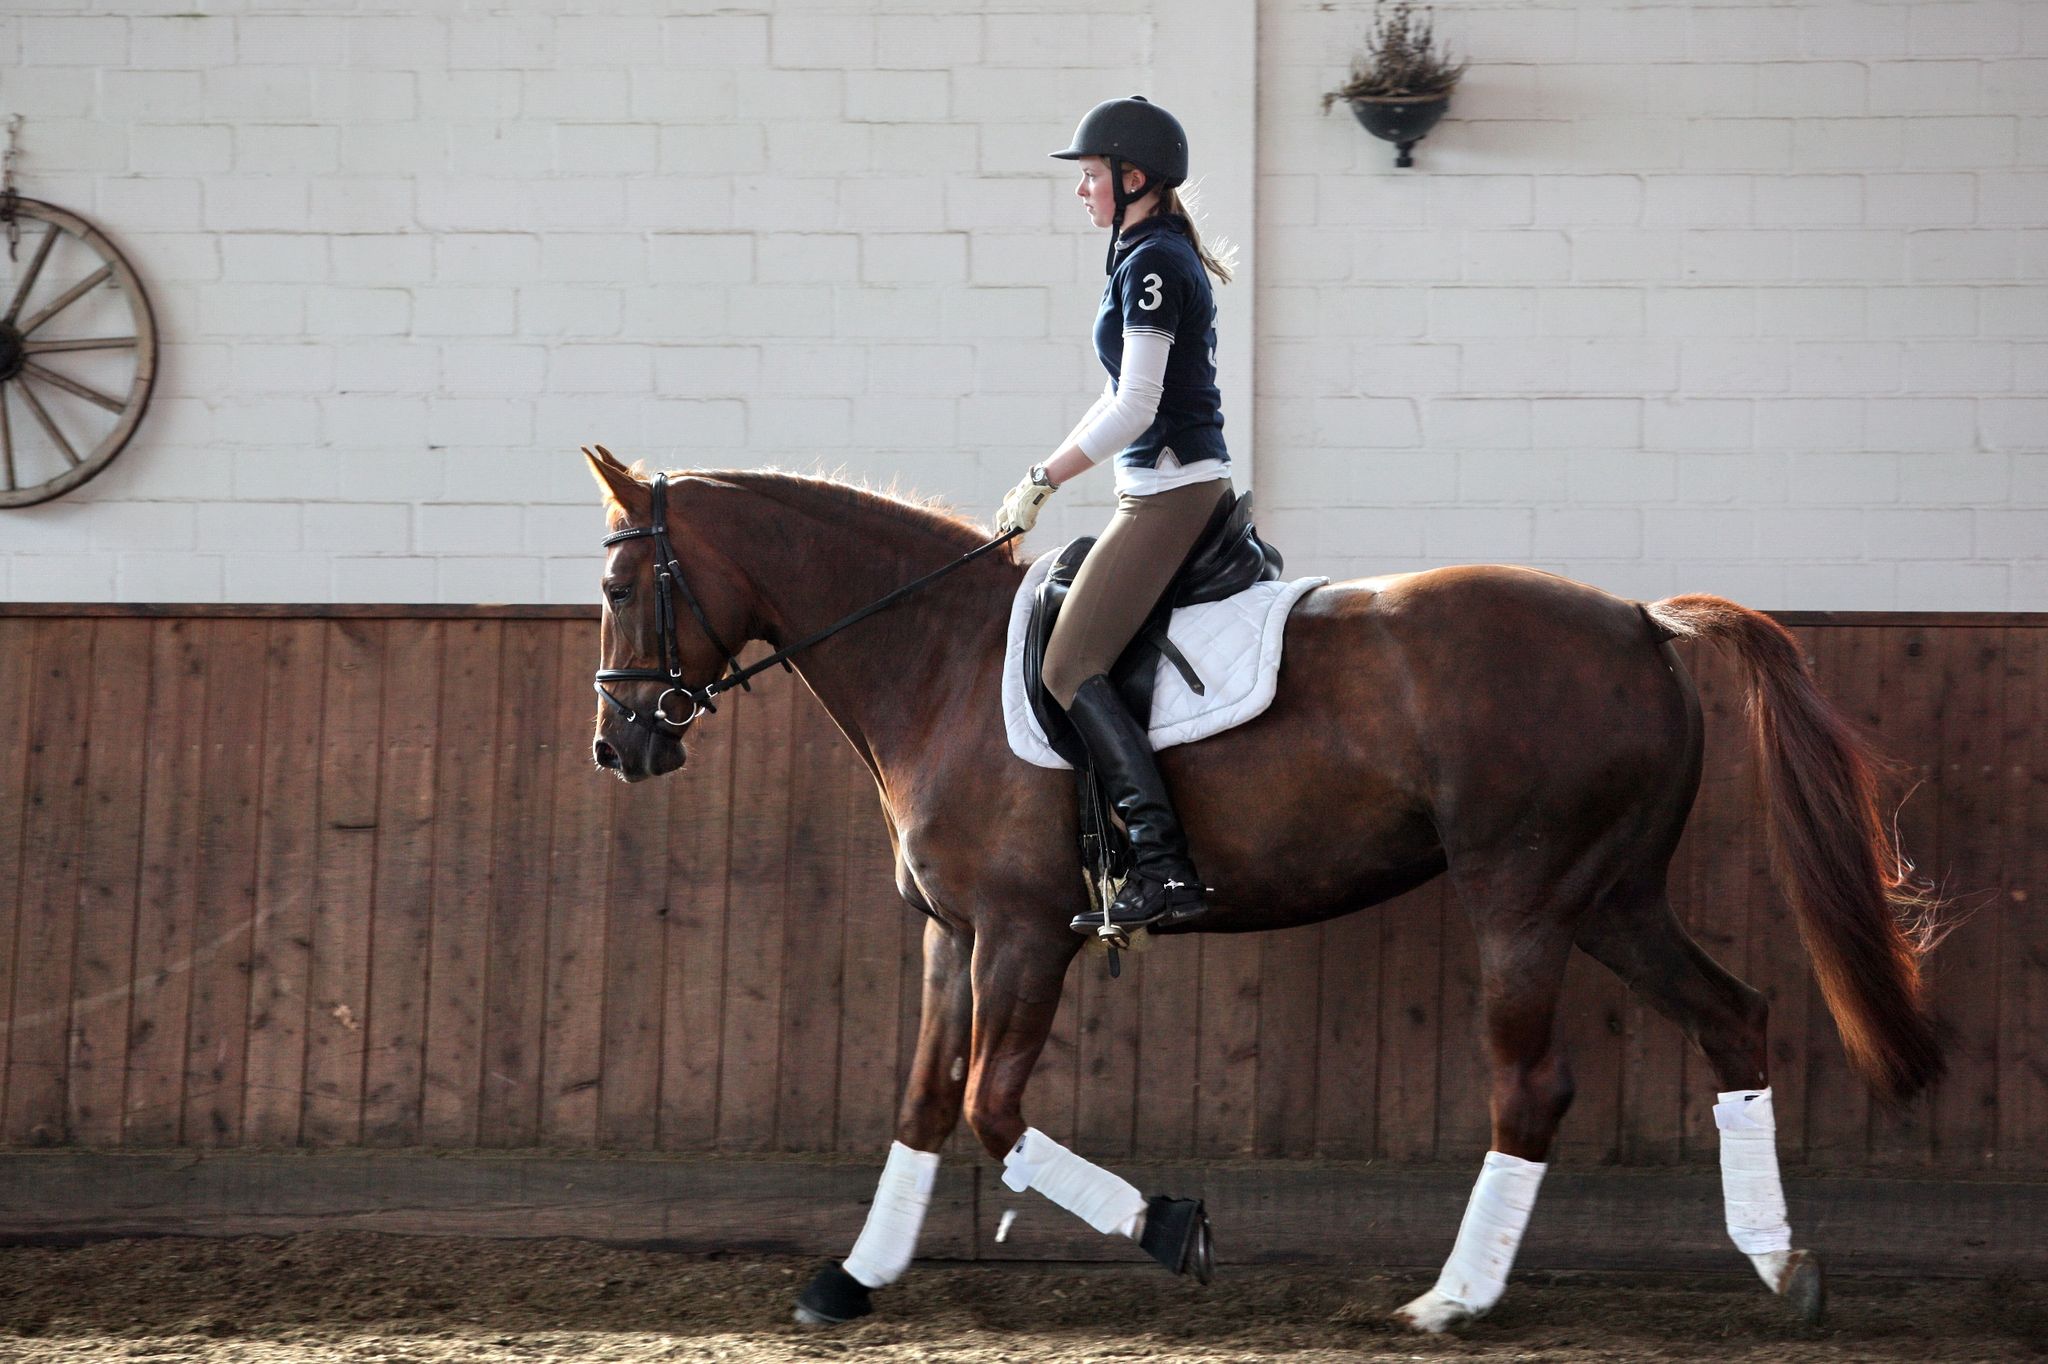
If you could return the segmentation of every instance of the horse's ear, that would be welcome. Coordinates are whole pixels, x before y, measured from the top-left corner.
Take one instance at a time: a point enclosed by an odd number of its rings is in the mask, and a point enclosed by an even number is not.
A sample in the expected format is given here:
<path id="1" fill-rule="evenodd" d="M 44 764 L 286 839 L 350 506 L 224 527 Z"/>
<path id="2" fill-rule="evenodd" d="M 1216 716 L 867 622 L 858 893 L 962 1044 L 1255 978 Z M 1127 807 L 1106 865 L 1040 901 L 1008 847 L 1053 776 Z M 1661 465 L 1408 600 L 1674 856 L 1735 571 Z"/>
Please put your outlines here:
<path id="1" fill-rule="evenodd" d="M 644 509 L 648 496 L 646 486 L 633 476 L 630 471 L 602 445 L 584 448 L 582 452 L 608 503 L 620 506 L 630 514 L 638 509 Z"/>

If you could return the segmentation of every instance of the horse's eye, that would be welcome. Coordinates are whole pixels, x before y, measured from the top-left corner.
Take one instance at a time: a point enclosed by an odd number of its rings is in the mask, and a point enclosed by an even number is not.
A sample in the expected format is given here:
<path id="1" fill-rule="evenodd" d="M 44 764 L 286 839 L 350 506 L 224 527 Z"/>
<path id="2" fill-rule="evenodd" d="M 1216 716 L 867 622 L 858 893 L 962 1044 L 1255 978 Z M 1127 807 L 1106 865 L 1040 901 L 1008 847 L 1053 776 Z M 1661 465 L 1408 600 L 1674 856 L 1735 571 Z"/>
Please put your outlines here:
<path id="1" fill-rule="evenodd" d="M 615 606 L 624 604 L 631 595 L 631 584 L 626 584 L 606 585 L 605 594 L 608 600 Z"/>

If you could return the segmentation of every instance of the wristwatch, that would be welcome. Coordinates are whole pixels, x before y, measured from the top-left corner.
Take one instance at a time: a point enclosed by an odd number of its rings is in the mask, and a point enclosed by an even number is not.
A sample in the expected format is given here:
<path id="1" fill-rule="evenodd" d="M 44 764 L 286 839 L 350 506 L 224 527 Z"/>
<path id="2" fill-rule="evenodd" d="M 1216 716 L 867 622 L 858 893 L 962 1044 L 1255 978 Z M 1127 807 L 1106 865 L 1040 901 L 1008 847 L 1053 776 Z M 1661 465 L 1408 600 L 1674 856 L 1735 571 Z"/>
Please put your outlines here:
<path id="1" fill-rule="evenodd" d="M 1056 487 L 1050 476 L 1046 466 L 1042 464 L 1033 464 L 1028 471 L 1028 479 L 1033 485 L 1045 487 L 1049 489 Z"/>

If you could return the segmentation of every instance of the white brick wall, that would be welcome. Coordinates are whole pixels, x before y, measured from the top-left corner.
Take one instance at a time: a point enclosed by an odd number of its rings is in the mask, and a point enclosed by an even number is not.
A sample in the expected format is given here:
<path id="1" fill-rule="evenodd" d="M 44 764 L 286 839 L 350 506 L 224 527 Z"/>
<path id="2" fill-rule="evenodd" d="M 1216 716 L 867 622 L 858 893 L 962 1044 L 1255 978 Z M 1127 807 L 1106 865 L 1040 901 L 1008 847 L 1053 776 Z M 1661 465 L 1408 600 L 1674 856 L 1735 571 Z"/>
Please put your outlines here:
<path id="1" fill-rule="evenodd" d="M 1101 386 L 1088 344 L 1102 246 L 1045 154 L 1095 98 L 1146 89 L 1190 123 L 1214 231 L 1247 245 L 1241 282 L 1219 292 L 1230 430 L 1271 532 L 1300 570 L 1344 575 L 1493 557 L 1535 562 L 1632 594 L 1708 589 L 1775 607 L 2048 608 L 2048 30 L 2030 0 L 1517 3 L 1438 0 L 1440 27 L 1475 64 L 1413 171 L 1317 96 L 1341 78 L 1368 11 L 1305 0 L 742 0 L 720 5 L 584 0 L 571 13 L 486 15 L 448 0 L 310 0 L 287 14 L 253 0 L 111 18 L 60 0 L 17 0 L 0 19 L 0 112 L 26 116 L 21 189 L 87 213 L 119 239 L 149 283 L 167 344 L 157 400 L 139 438 L 104 477 L 57 504 L 0 513 L 0 596 L 17 599 L 589 600 L 597 512 L 573 447 L 591 440 L 666 463 L 844 468 L 986 509 Z M 1110 496 L 1103 473 L 1056 499 L 1035 542 L 1094 528 Z"/>
<path id="2" fill-rule="evenodd" d="M 2048 609 L 2048 402 L 2043 402 L 2048 130 L 2048 30 L 2030 3 L 1983 1 L 1517 5 L 1500 0 L 1440 0 L 1439 27 L 1474 63 L 1447 119 L 1405 172 L 1343 113 L 1319 116 L 1312 96 L 1341 80 L 1363 16 L 1305 0 L 1266 0 L 1260 54 L 1260 490 L 1267 520 L 1301 537 L 1301 565 L 1346 574 L 1481 558 L 1526 559 L 1624 592 L 1719 591 L 1768 607 Z M 1397 473 L 1372 446 L 1407 446 Z"/>

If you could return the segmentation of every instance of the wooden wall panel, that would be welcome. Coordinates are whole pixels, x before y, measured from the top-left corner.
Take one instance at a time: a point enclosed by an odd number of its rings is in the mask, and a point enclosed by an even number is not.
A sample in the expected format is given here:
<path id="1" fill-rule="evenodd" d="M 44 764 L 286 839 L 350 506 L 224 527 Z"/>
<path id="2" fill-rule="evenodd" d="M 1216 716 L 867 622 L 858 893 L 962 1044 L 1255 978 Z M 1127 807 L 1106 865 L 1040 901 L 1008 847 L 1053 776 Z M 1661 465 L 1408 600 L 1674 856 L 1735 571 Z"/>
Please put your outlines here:
<path id="1" fill-rule="evenodd" d="M 361 1140 L 377 832 L 380 822 L 380 760 L 387 621 L 338 623 L 325 654 L 316 886 L 311 923 L 304 1103 L 301 1140 L 313 1146 L 349 1146 Z"/>
<path id="2" fill-rule="evenodd" d="M 123 1142 L 140 1146 L 176 1145 L 181 1139 L 186 1028 L 190 978 L 196 953 L 191 927 L 197 842 L 197 795 L 204 781 L 200 732 L 209 680 L 204 635 L 213 621 L 170 619 L 156 621 L 143 755 L 144 815 L 124 1100 Z"/>
<path id="3" fill-rule="evenodd" d="M 0 1008 L 0 1140 L 13 1145 L 529 1147 L 878 1153 L 890 1140 L 915 1027 L 923 921 L 896 897 L 892 848 L 869 775 L 797 679 L 773 672 L 692 731 L 683 772 L 627 789 L 590 765 L 589 620 L 550 611 L 249 612 L 0 611 Z M 1784 1159 L 1814 1170 L 2048 1168 L 2048 941 L 2038 909 L 2048 886 L 2048 618 L 1802 619 L 1796 630 L 1830 694 L 1898 760 L 1899 830 L 1920 871 L 1964 912 L 1930 970 L 1937 1007 L 1956 1038 L 1949 1081 L 1900 1115 L 1874 1105 L 1845 1062 L 1770 874 L 1737 668 L 1712 649 L 1682 649 L 1700 687 L 1707 730 L 1705 778 L 1670 880 L 1674 908 L 1708 952 L 1768 995 Z M 1343 1158 L 1471 1164 L 1489 1142 L 1476 950 L 1462 909 L 1442 880 L 1344 920 L 1276 935 L 1175 939 L 1128 958 L 1122 980 L 1082 953 L 1027 1104 L 1029 1119 L 1101 1159 Z M 1557 1153 L 1567 1166 L 1712 1164 L 1714 1079 L 1672 1026 L 1588 960 L 1572 964 L 1560 1019 L 1580 1089 Z"/>
<path id="4" fill-rule="evenodd" d="M 151 689 L 151 624 L 140 619 L 94 620 L 94 667 L 90 704 L 103 740 L 91 747 L 85 799 L 88 823 L 78 911 L 66 1094 L 68 1139 L 92 1147 L 120 1143 L 142 830 L 143 787 L 136 777 L 137 756 L 144 743 L 132 698 Z M 120 742 L 107 742 L 109 717 L 128 716 L 114 731 Z M 0 789 L 4 789 L 6 760 L 0 753 Z M 6 817 L 0 812 L 0 839 L 5 837 Z M 0 886 L 9 885 L 0 867 Z M 0 641 L 8 623 L 0 620 Z"/>
<path id="5" fill-rule="evenodd" d="M 0 1121 L 0 1136 L 15 1144 L 47 1145 L 63 1140 L 73 948 L 88 818 L 84 798 L 87 783 L 93 634 L 91 621 L 48 620 L 37 623 L 28 727 L 27 819 L 21 840 L 18 923 L 12 946 L 11 1027 L 6 1060 L 4 1121 Z"/>
<path id="6" fill-rule="evenodd" d="M 262 757 L 256 817 L 256 906 L 250 937 L 242 1141 L 265 1146 L 296 1144 L 301 1132 L 319 821 L 327 630 L 319 621 L 269 621 L 262 677 Z"/>
<path id="7" fill-rule="evenodd" d="M 384 679 L 378 760 L 378 806 L 369 962 L 368 1018 L 364 1020 L 363 1141 L 370 1146 L 413 1146 L 422 1140 L 426 1022 L 433 946 L 436 814 L 448 804 L 437 792 L 442 715 L 440 679 L 446 627 L 439 621 L 395 620 L 388 622 L 383 647 Z M 459 711 L 449 721 L 458 743 L 467 731 Z"/>

